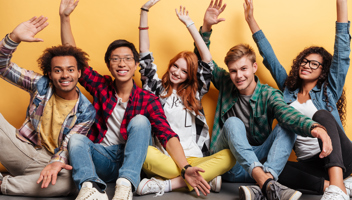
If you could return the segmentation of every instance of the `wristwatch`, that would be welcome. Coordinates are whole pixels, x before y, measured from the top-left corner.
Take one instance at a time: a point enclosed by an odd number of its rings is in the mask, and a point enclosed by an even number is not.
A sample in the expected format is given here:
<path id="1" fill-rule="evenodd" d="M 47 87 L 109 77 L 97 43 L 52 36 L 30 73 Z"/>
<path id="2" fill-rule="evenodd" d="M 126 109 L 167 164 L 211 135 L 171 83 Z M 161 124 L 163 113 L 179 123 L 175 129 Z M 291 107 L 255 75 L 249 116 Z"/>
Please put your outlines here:
<path id="1" fill-rule="evenodd" d="M 181 171 L 181 175 L 184 180 L 185 178 L 185 173 L 187 168 L 192 167 L 189 163 L 188 165 L 185 165 Z"/>

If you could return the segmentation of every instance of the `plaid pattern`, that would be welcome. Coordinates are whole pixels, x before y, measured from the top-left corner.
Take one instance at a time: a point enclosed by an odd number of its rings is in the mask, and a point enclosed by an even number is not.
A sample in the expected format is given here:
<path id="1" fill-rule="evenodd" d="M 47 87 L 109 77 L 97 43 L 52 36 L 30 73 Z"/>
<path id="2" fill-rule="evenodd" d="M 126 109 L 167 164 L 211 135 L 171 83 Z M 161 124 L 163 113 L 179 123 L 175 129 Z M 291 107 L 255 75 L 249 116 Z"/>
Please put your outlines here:
<path id="1" fill-rule="evenodd" d="M 23 141 L 32 144 L 36 148 L 42 148 L 40 136 L 40 120 L 46 104 L 53 94 L 54 89 L 48 77 L 43 76 L 32 71 L 27 70 L 20 67 L 15 64 L 10 62 L 13 53 L 18 45 L 18 43 L 13 42 L 8 35 L 0 42 L 0 77 L 12 84 L 30 93 L 30 103 L 28 107 L 25 121 L 20 129 L 17 130 L 17 137 Z M 67 144 L 72 134 L 87 134 L 94 121 L 95 113 L 93 107 L 85 96 L 84 97 L 77 87 L 76 89 L 79 94 L 79 98 L 76 104 L 63 123 L 62 127 L 59 134 L 58 147 L 55 152 L 50 161 L 50 163 L 58 161 L 65 163 L 68 163 L 68 155 Z"/>
<path id="2" fill-rule="evenodd" d="M 284 102 L 282 92 L 267 85 L 262 85 L 257 77 L 255 77 L 257 84 L 256 88 L 250 100 L 251 111 L 249 122 L 250 132 L 253 138 L 258 144 L 262 144 L 267 138 L 271 132 L 273 120 L 276 119 L 281 127 L 303 136 L 311 136 L 310 132 L 310 128 L 315 122 L 309 118 L 301 114 L 292 107 L 288 105 Z M 219 91 L 219 95 L 214 119 L 214 123 L 210 148 L 211 152 L 220 133 L 225 121 L 224 119 L 225 113 L 229 111 L 238 100 L 239 93 L 232 81 L 227 71 L 218 67 L 214 61 L 213 77 L 212 81 L 214 85 Z M 203 33 L 200 32 L 208 48 L 210 44 L 210 39 L 211 32 Z"/>
<path id="3" fill-rule="evenodd" d="M 114 82 L 110 76 L 103 76 L 96 72 L 91 67 L 87 67 L 79 80 L 80 84 L 93 96 L 93 105 L 96 111 L 96 116 L 95 121 L 88 135 L 90 140 L 96 143 L 100 143 L 103 139 L 107 131 L 107 121 L 114 109 L 117 103 L 116 92 L 114 86 Z M 131 94 L 130 94 L 128 103 L 120 129 L 121 134 L 126 141 L 128 137 L 127 130 L 128 124 L 133 117 L 139 114 L 146 116 L 149 120 L 152 127 L 152 131 L 158 138 L 162 145 L 166 148 L 166 144 L 169 139 L 173 137 L 178 137 L 176 133 L 173 132 L 168 123 L 164 114 L 159 98 L 147 91 L 140 88 L 133 82 L 133 88 Z"/>
<path id="4" fill-rule="evenodd" d="M 157 73 L 157 67 L 154 63 L 154 58 L 151 52 L 147 52 L 145 53 L 141 53 L 139 61 L 140 65 L 140 70 L 143 89 L 147 90 L 158 96 L 160 96 L 165 90 L 162 84 L 161 78 L 160 80 Z M 209 144 L 210 140 L 209 133 L 209 128 L 206 122 L 203 109 L 201 111 L 202 115 L 198 115 L 194 112 L 190 112 L 195 116 L 196 130 L 196 142 L 199 148 L 202 150 L 203 156 L 209 156 Z M 196 98 L 200 101 L 203 96 L 209 91 L 210 83 L 212 75 L 212 71 L 214 66 L 213 62 L 208 63 L 208 64 L 200 60 L 199 59 L 197 72 L 198 86 L 198 90 L 196 94 Z M 164 107 L 165 102 L 165 98 L 161 98 L 160 101 Z"/>

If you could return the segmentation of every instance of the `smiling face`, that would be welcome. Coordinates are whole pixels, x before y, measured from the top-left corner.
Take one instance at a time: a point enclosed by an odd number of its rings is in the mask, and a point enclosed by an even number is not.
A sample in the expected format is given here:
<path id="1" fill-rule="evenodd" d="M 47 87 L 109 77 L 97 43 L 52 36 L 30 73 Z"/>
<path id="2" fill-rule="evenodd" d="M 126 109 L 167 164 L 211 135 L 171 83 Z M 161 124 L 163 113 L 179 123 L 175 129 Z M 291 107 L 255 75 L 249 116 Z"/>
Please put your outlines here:
<path id="1" fill-rule="evenodd" d="M 255 73 L 257 70 L 257 64 L 256 62 L 252 63 L 248 58 L 247 56 L 244 56 L 238 60 L 234 61 L 230 61 L 228 64 L 228 67 L 230 75 L 231 80 L 242 95 L 249 95 L 253 94 L 254 91 L 256 86 L 255 77 Z"/>
<path id="2" fill-rule="evenodd" d="M 133 58 L 133 54 L 130 48 L 126 47 L 118 47 L 111 52 L 110 61 L 108 65 L 110 73 L 114 77 L 116 82 L 119 83 L 124 83 L 131 82 L 132 84 L 132 78 L 137 67 L 138 63 L 135 62 Z M 115 59 L 118 58 L 120 59 Z"/>
<path id="3" fill-rule="evenodd" d="M 177 89 L 180 84 L 187 80 L 188 76 L 187 63 L 185 59 L 181 57 L 182 58 L 177 59 L 173 65 L 172 64 L 169 70 L 169 74 L 171 83 L 173 89 Z"/>
<path id="4" fill-rule="evenodd" d="M 321 75 L 322 71 L 322 65 L 319 65 L 317 69 L 312 69 L 309 65 L 310 65 L 314 68 L 315 67 L 311 65 L 313 65 L 318 62 L 321 63 L 323 63 L 323 59 L 321 55 L 317 54 L 310 54 L 304 58 L 303 61 L 310 61 L 310 63 L 308 62 L 304 65 L 305 64 L 301 64 L 299 70 L 299 76 L 302 80 L 304 82 L 317 82 L 320 75 Z"/>
<path id="5" fill-rule="evenodd" d="M 68 100 L 78 98 L 77 93 L 75 90 L 76 85 L 81 75 L 81 71 L 77 69 L 77 63 L 76 59 L 72 56 L 57 56 L 52 58 L 51 63 L 51 72 L 48 73 L 49 77 L 51 80 L 55 88 L 55 93 L 59 96 L 63 98 Z"/>

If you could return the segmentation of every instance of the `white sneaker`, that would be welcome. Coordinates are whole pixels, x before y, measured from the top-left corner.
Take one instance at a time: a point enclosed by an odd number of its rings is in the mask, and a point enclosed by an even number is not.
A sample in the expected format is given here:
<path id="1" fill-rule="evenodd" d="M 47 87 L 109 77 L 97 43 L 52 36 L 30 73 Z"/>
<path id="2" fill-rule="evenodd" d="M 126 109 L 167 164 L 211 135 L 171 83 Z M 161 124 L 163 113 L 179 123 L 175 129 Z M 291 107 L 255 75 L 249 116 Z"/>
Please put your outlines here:
<path id="1" fill-rule="evenodd" d="M 162 196 L 164 193 L 165 185 L 163 180 L 161 180 L 153 178 L 150 179 L 144 178 L 140 183 L 137 189 L 136 194 L 141 195 L 149 194 L 154 193 L 156 193 L 156 197 L 158 196 Z"/>
<path id="2" fill-rule="evenodd" d="M 211 191 L 216 192 L 216 193 L 220 192 L 222 183 L 222 179 L 221 176 L 218 176 L 216 177 L 209 182 L 210 188 L 211 186 Z"/>
<path id="3" fill-rule="evenodd" d="M 350 176 L 344 180 L 344 184 L 347 191 L 347 192 L 352 199 L 352 176 Z"/>
<path id="4" fill-rule="evenodd" d="M 76 199 L 77 200 L 97 200 L 95 199 L 104 200 L 108 200 L 108 197 L 106 193 L 101 193 L 95 188 L 94 188 L 92 183 L 90 182 L 84 182 L 82 185 L 82 187 Z"/>
<path id="5" fill-rule="evenodd" d="M 133 196 L 131 183 L 126 179 L 124 178 L 120 178 L 116 180 L 115 192 L 114 196 L 112 200 L 132 200 Z"/>
<path id="6" fill-rule="evenodd" d="M 322 196 L 321 200 L 348 200 L 350 199 L 348 195 L 343 192 L 340 188 L 334 185 L 330 185 L 325 191 L 323 197 Z"/>

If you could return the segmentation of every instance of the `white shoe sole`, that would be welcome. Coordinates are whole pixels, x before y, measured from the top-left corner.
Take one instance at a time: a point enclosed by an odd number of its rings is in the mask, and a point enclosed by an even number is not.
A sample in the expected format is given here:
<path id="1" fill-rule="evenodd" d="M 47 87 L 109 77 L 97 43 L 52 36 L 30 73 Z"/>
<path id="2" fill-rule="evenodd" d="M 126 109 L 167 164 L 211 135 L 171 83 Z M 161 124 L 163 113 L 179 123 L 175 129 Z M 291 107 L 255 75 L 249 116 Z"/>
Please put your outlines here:
<path id="1" fill-rule="evenodd" d="M 239 199 L 242 200 L 251 200 L 251 194 L 247 187 L 245 186 L 240 186 L 239 189 Z"/>
<path id="2" fill-rule="evenodd" d="M 215 187 L 213 184 L 213 187 L 211 189 L 212 192 L 219 193 L 221 189 L 222 184 L 222 180 L 221 176 L 217 176 L 219 177 L 216 177 L 216 182 Z M 216 187 L 217 186 L 219 187 Z"/>
<path id="3" fill-rule="evenodd" d="M 291 197 L 289 200 L 297 200 L 301 197 L 302 193 L 298 191 L 296 191 Z"/>
<path id="4" fill-rule="evenodd" d="M 145 194 L 142 194 L 142 192 L 144 188 L 147 184 L 148 181 L 149 183 L 150 179 L 144 178 L 140 183 L 138 186 L 137 191 L 136 189 L 136 194 L 141 196 Z"/>

